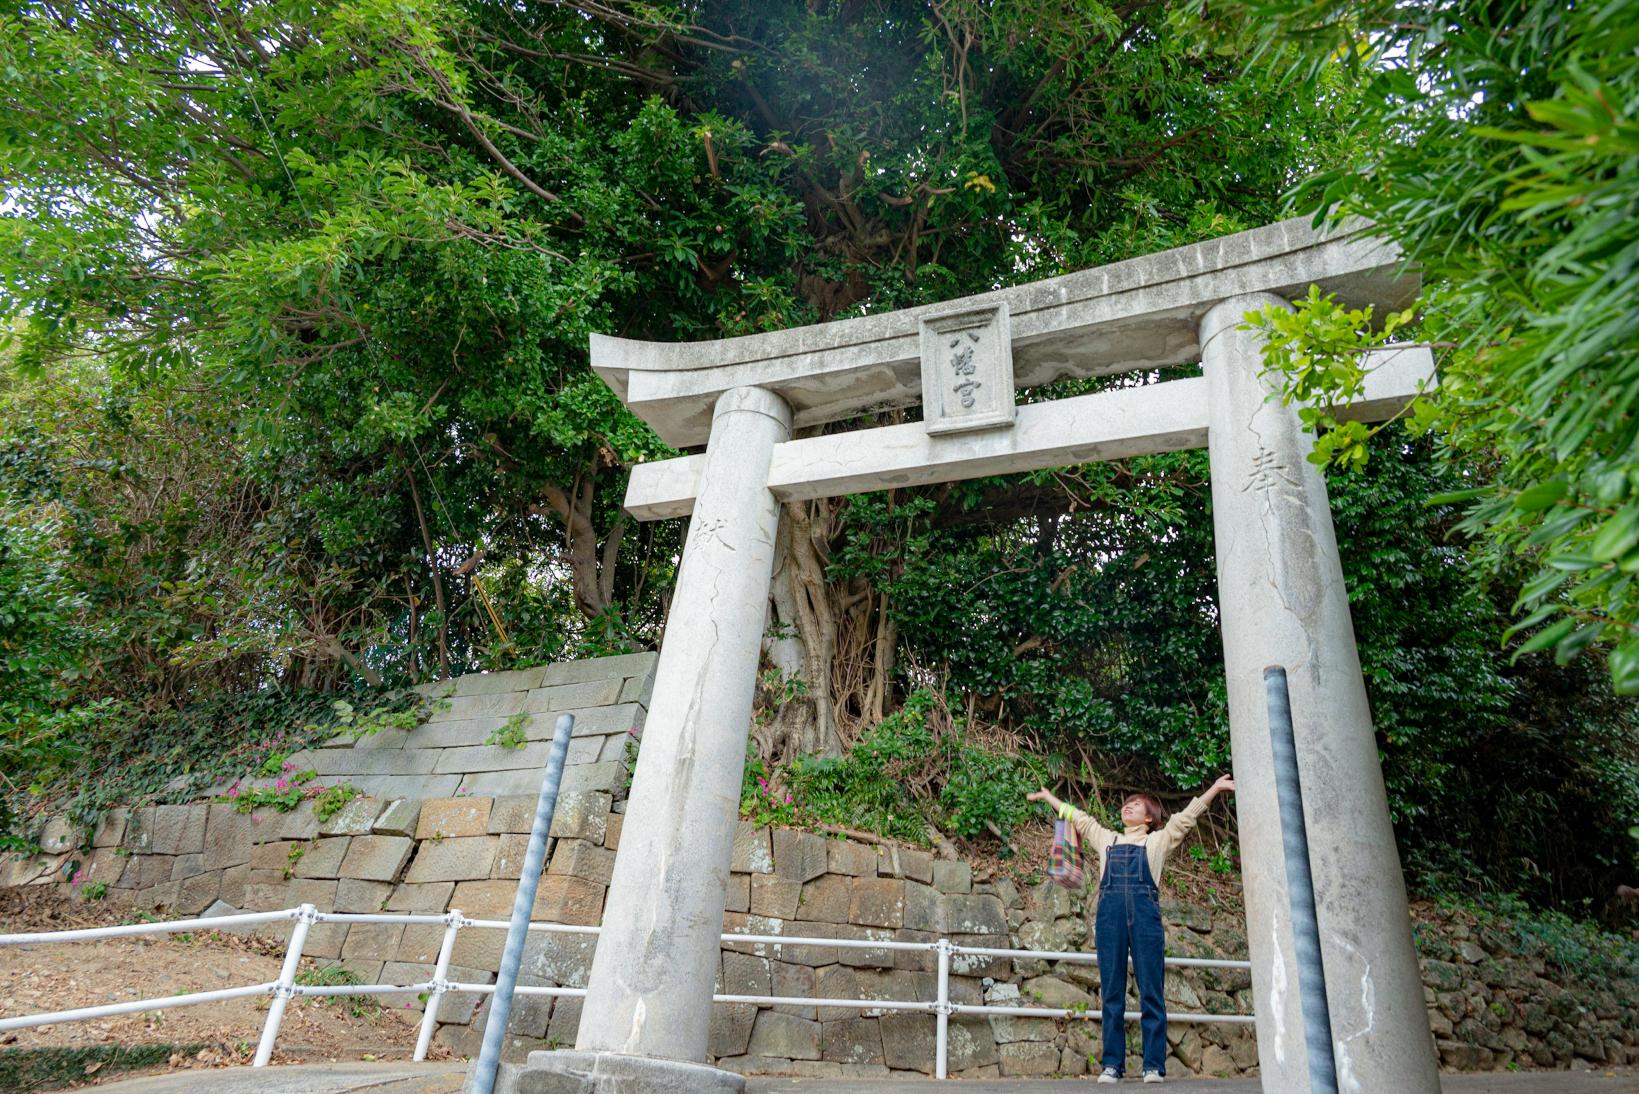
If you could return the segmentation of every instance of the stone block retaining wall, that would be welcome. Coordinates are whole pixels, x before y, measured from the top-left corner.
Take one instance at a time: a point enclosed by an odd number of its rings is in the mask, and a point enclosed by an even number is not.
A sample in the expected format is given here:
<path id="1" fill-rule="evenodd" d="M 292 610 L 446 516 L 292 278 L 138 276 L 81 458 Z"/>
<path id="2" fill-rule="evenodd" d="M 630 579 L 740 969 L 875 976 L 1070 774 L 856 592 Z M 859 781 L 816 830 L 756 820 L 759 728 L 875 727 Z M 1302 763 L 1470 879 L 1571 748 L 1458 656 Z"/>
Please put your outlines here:
<path id="1" fill-rule="evenodd" d="M 573 924 L 599 924 L 624 820 L 626 732 L 641 723 L 653 658 L 647 655 L 464 678 L 434 720 L 394 742 L 363 741 L 314 751 L 311 761 L 370 791 L 321 824 L 311 811 L 238 813 L 225 803 L 171 805 L 108 814 L 88 852 L 48 845 L 53 854 L 0 864 L 0 883 L 47 884 L 61 879 L 65 861 L 81 861 L 83 880 L 106 881 L 110 898 L 176 916 L 291 907 L 306 901 L 331 911 L 441 913 L 453 907 L 474 918 L 508 918 L 532 817 L 541 761 L 513 767 L 507 750 L 481 744 L 490 731 L 518 710 L 531 714 L 530 741 L 544 740 L 559 705 L 577 704 L 576 760 L 567 774 L 533 918 Z M 755 935 L 912 941 L 945 937 L 973 945 L 1046 951 L 1078 950 L 1091 942 L 1086 902 L 1048 883 L 1023 891 L 1008 880 L 976 881 L 969 866 L 921 851 L 741 825 L 734 844 L 724 930 Z M 934 1017 L 873 1009 L 870 1000 L 935 998 L 933 953 L 731 942 L 722 951 L 720 993 L 862 1000 L 861 1006 L 715 1004 L 709 1050 L 720 1065 L 749 1073 L 868 1077 L 933 1070 Z M 1520 955 L 1506 936 L 1449 919 L 1419 925 L 1430 1019 L 1442 1062 L 1452 1069 L 1639 1062 L 1639 985 L 1619 983 L 1601 991 L 1564 982 L 1541 956 Z M 977 1076 L 1081 1075 L 1097 1051 L 1098 1027 L 1087 1021 L 968 1016 L 951 1020 L 950 1074 Z M 1040 960 L 957 957 L 949 983 L 953 1002 L 1097 1007 L 1097 967 Z M 428 979 L 439 947 L 441 926 L 315 924 L 305 953 L 346 966 L 366 982 L 412 983 Z M 1169 1030 L 1169 1073 L 1240 1074 L 1256 1069 L 1256 1045 L 1251 1028 L 1174 1023 Z M 1246 943 L 1238 912 L 1164 903 L 1172 955 L 1245 959 Z M 1174 1012 L 1252 1013 L 1249 973 L 1193 969 L 1167 974 L 1166 995 Z M 589 936 L 531 935 L 525 954 L 522 983 L 584 987 L 596 941 Z M 508 1052 L 573 1044 L 581 1012 L 579 999 L 517 998 Z M 505 933 L 465 928 L 457 937 L 450 980 L 492 983 Z M 441 1005 L 439 1039 L 461 1054 L 476 1054 L 486 1013 L 481 997 L 449 995 Z M 47 839 L 66 840 L 66 827 L 54 826 Z"/>

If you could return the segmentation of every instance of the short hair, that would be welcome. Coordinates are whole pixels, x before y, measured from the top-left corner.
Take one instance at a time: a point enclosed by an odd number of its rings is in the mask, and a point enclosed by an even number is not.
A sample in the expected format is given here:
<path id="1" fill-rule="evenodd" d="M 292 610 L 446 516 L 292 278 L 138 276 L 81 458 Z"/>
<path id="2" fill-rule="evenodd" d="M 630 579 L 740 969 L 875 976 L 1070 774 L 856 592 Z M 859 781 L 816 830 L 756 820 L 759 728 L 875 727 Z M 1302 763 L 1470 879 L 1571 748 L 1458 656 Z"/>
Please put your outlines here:
<path id="1" fill-rule="evenodd" d="M 1143 792 L 1135 792 L 1127 795 L 1123 802 L 1123 808 L 1129 801 L 1140 800 L 1146 807 L 1149 831 L 1153 832 L 1160 829 L 1166 821 L 1166 812 L 1158 798 L 1151 794 Z"/>

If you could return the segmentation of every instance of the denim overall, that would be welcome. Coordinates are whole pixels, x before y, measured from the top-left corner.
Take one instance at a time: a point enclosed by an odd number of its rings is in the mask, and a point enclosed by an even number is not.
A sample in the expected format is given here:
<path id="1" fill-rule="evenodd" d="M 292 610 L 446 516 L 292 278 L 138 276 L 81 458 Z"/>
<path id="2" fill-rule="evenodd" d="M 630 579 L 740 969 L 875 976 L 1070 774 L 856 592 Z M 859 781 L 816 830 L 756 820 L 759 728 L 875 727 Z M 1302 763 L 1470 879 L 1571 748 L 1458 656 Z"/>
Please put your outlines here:
<path id="1" fill-rule="evenodd" d="M 1124 1073 L 1126 1046 L 1124 1015 L 1129 951 L 1140 995 L 1144 1070 L 1163 1072 L 1167 1050 L 1164 987 L 1164 935 L 1159 911 L 1158 894 L 1143 845 L 1115 844 L 1107 849 L 1105 872 L 1101 880 L 1095 922 L 1095 943 L 1101 978 L 1103 1050 L 1101 1065 Z"/>

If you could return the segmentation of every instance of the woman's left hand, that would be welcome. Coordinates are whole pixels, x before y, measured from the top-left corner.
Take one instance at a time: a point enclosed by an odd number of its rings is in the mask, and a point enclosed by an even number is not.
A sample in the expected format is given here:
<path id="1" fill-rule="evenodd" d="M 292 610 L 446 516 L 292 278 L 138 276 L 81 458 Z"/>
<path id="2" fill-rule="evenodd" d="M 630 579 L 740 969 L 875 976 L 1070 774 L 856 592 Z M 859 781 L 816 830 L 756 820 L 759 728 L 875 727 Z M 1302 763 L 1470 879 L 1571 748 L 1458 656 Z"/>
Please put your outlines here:
<path id="1" fill-rule="evenodd" d="M 1232 775 L 1227 774 L 1219 777 L 1211 787 L 1211 793 L 1215 795 L 1221 792 L 1234 792 L 1236 788 L 1234 780 Z"/>

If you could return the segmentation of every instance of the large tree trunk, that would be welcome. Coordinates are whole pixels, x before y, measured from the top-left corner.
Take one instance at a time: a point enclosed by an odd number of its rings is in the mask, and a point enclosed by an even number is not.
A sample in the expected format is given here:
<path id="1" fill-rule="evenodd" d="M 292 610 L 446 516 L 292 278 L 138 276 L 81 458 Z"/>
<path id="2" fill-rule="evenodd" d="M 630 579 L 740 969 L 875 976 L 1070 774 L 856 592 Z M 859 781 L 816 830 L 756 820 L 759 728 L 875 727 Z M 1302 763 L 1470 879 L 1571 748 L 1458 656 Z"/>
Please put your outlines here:
<path id="1" fill-rule="evenodd" d="M 559 518 L 564 528 L 564 558 L 570 568 L 572 586 L 577 606 L 589 620 L 601 616 L 613 606 L 617 563 L 620 545 L 628 526 L 625 515 L 618 517 L 605 536 L 600 537 L 595 526 L 596 467 L 584 471 L 567 490 L 555 484 L 542 486 L 545 508 L 535 507 L 535 512 L 549 512 Z"/>
<path id="2" fill-rule="evenodd" d="M 763 647 L 772 672 L 764 678 L 763 715 L 754 731 L 759 754 L 774 764 L 786 764 L 801 755 L 840 755 L 842 741 L 836 726 L 831 699 L 831 666 L 835 651 L 835 626 L 824 575 L 824 561 L 829 549 L 830 501 L 786 503 L 776 541 L 776 568 L 772 584 L 769 627 Z"/>
<path id="3" fill-rule="evenodd" d="M 838 583 L 827 580 L 826 568 L 847 502 L 841 498 L 786 504 L 780 529 L 770 607 L 770 627 L 763 646 L 770 669 L 763 682 L 761 719 L 754 732 L 760 756 L 778 766 L 803 755 L 837 755 L 863 731 L 882 719 L 891 706 L 897 632 L 889 613 L 888 597 L 859 576 Z"/>

